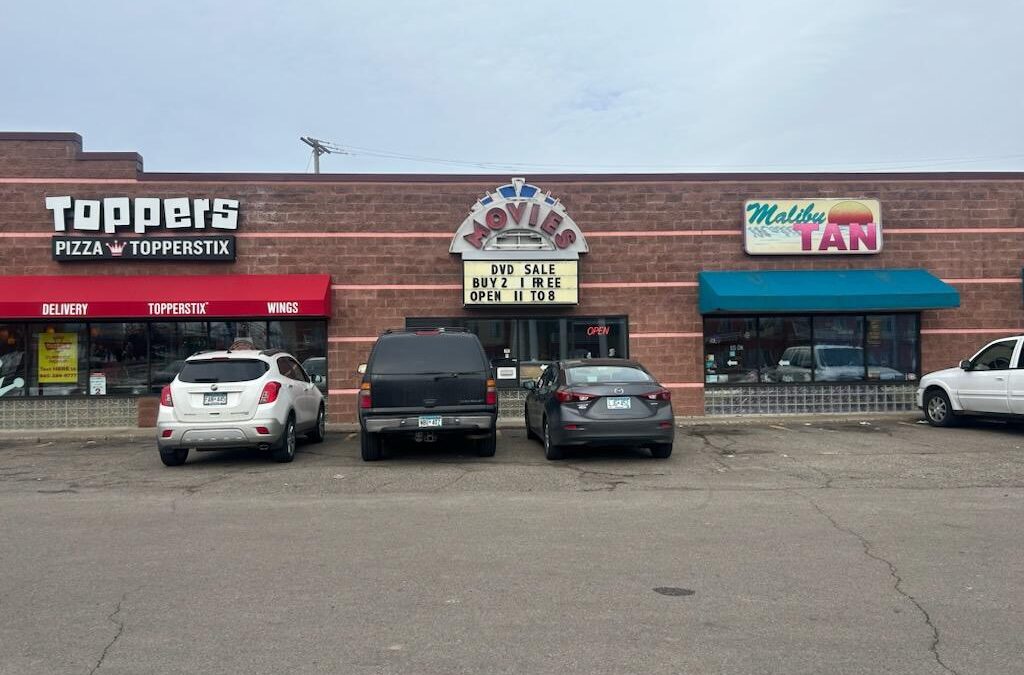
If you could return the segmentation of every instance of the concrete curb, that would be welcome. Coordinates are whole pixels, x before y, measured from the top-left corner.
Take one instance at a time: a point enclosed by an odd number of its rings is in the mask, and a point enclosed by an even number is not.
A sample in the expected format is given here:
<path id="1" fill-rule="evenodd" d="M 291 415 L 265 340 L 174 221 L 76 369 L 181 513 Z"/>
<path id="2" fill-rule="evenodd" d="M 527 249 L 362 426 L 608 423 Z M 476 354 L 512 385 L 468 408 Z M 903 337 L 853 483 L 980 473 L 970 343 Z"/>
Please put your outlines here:
<path id="1" fill-rule="evenodd" d="M 678 428 L 695 427 L 711 427 L 741 425 L 767 425 L 806 424 L 813 425 L 833 423 L 846 423 L 866 421 L 916 421 L 922 419 L 921 412 L 872 412 L 862 413 L 747 415 L 741 416 L 681 416 L 674 418 Z M 0 442 L 17 440 L 54 441 L 96 442 L 113 440 L 130 442 L 155 440 L 155 429 L 131 427 L 105 427 L 97 428 L 33 429 L 0 431 Z M 327 431 L 337 433 L 358 433 L 359 425 L 354 423 L 329 423 Z M 521 429 L 524 425 L 522 418 L 498 418 L 498 429 Z"/>

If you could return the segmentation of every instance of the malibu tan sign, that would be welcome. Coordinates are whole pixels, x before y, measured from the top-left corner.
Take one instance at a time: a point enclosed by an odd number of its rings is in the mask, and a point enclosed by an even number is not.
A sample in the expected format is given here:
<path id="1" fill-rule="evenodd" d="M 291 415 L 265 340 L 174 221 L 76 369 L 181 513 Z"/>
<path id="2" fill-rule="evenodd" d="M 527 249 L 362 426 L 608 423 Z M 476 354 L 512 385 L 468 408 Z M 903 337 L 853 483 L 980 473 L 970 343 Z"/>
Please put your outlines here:
<path id="1" fill-rule="evenodd" d="M 766 199 L 748 199 L 744 205 L 744 249 L 749 255 L 814 255 L 873 254 L 881 252 L 883 244 L 880 201 L 873 199 L 810 199 L 784 200 Z"/>

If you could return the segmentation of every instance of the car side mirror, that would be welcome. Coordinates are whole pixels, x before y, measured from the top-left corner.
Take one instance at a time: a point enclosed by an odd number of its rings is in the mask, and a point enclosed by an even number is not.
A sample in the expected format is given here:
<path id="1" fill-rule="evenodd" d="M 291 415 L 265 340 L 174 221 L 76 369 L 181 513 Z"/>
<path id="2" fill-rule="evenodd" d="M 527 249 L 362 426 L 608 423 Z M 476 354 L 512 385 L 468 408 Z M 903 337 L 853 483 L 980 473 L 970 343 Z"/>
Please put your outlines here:
<path id="1" fill-rule="evenodd" d="M 367 370 L 367 364 L 365 363 L 361 363 L 357 368 L 357 372 L 360 374 L 365 374 Z"/>
<path id="2" fill-rule="evenodd" d="M 528 390 L 532 390 L 536 389 L 536 382 L 532 380 L 527 380 L 522 383 L 522 388 Z"/>
<path id="3" fill-rule="evenodd" d="M 961 360 L 959 366 L 962 370 L 969 371 L 973 370 L 973 364 L 968 360 Z"/>

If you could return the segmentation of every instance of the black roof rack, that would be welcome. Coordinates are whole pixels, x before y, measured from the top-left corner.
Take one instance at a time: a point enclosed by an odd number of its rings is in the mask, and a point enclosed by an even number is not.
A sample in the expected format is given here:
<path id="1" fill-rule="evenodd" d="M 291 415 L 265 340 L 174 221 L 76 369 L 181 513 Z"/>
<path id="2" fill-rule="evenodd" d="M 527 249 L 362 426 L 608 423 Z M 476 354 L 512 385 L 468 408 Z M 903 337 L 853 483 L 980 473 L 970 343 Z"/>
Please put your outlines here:
<path id="1" fill-rule="evenodd" d="M 435 331 L 443 333 L 449 332 L 452 333 L 467 333 L 471 332 L 468 328 L 462 327 L 443 327 L 422 326 L 399 329 L 388 329 L 383 332 L 383 334 L 393 334 L 414 333 L 428 331 Z"/>
<path id="2" fill-rule="evenodd" d="M 284 353 L 286 352 L 282 349 L 276 348 L 272 348 L 270 349 L 266 349 L 259 352 L 260 355 L 267 356 L 273 356 Z"/>

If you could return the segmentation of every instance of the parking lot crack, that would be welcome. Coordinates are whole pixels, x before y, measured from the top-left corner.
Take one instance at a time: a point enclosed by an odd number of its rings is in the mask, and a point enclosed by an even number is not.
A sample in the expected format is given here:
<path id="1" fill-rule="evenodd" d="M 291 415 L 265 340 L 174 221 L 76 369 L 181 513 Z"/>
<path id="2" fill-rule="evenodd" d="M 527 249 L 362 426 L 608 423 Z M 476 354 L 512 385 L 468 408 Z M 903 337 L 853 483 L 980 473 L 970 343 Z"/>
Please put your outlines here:
<path id="1" fill-rule="evenodd" d="M 116 633 L 104 648 L 99 658 L 96 663 L 89 672 L 89 675 L 96 673 L 102 666 L 110 650 L 123 634 L 124 630 L 124 621 L 116 618 L 121 611 L 122 605 L 129 593 L 127 590 L 118 601 L 113 612 L 107 616 L 107 620 L 114 624 L 117 628 Z"/>
<path id="2" fill-rule="evenodd" d="M 795 490 L 793 491 L 804 499 L 838 531 L 853 537 L 861 544 L 864 554 L 871 559 L 885 564 L 893 581 L 893 589 L 915 607 L 923 618 L 925 624 L 931 632 L 931 641 L 929 650 L 937 664 L 946 671 L 955 675 L 960 675 L 958 671 L 943 661 L 939 651 L 941 636 L 939 631 L 928 612 L 921 602 L 903 588 L 903 579 L 896 565 L 891 561 L 874 552 L 871 542 L 864 536 L 851 528 L 841 525 L 837 520 L 812 498 Z"/>

